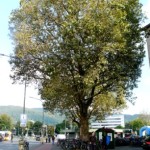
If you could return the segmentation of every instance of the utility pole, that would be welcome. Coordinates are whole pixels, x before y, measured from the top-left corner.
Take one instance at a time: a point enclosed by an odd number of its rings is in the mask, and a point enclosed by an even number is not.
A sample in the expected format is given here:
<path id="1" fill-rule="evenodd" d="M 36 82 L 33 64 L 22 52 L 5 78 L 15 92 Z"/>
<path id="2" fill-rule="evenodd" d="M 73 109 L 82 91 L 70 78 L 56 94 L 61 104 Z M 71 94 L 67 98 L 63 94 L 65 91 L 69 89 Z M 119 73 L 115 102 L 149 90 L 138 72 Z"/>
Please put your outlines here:
<path id="1" fill-rule="evenodd" d="M 25 79 L 24 92 L 24 97 L 23 110 L 23 114 L 25 114 L 25 107 L 26 95 L 26 88 L 27 84 Z"/>
<path id="2" fill-rule="evenodd" d="M 23 149 L 21 148 L 24 147 L 25 140 L 24 137 L 24 133 L 27 121 L 27 115 L 25 113 L 25 108 L 26 94 L 26 85 L 27 87 L 26 80 L 28 78 L 25 78 L 24 94 L 23 109 L 23 114 L 20 115 L 20 127 L 22 127 L 22 136 L 19 141 L 19 149 Z M 0 53 L 0 56 L 2 56 L 10 58 L 15 58 L 15 57 Z"/>
<path id="3" fill-rule="evenodd" d="M 26 96 L 26 92 L 27 82 L 26 84 L 27 80 L 26 82 L 27 78 L 25 78 L 24 89 L 24 95 L 23 108 L 23 114 L 25 114 L 25 106 Z M 4 54 L 0 53 L 0 56 L 11 58 L 15 58 L 15 57 Z"/>

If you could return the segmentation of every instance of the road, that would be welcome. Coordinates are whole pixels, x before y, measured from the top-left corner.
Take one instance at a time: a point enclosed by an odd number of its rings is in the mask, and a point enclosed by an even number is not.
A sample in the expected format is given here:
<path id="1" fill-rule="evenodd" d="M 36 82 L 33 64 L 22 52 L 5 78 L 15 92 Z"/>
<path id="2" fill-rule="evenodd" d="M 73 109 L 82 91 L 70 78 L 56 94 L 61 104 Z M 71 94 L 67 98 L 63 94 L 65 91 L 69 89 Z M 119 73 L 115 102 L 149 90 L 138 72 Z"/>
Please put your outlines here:
<path id="1" fill-rule="evenodd" d="M 0 142 L 0 150 L 18 150 L 18 142 L 19 138 L 17 137 L 15 137 L 13 141 L 14 142 L 8 141 L 4 141 Z M 29 143 L 29 146 L 30 150 L 33 150 L 37 147 L 41 145 L 42 144 L 38 141 L 35 141 L 35 139 L 28 139 Z"/>
<path id="2" fill-rule="evenodd" d="M 0 150 L 18 150 L 18 142 L 16 141 L 15 140 L 12 144 L 9 140 L 8 142 L 0 142 Z M 116 147 L 115 150 L 144 150 L 140 147 L 134 147 L 126 146 L 122 146 L 120 147 Z M 31 150 L 36 150 L 38 146 L 39 148 L 41 145 L 41 143 L 39 142 L 30 141 L 30 147 L 29 145 L 30 149 Z"/>
<path id="3" fill-rule="evenodd" d="M 122 146 L 118 147 L 115 147 L 115 150 L 143 150 L 143 148 L 142 147 L 138 147 L 126 146 Z"/>
<path id="4" fill-rule="evenodd" d="M 18 142 L 19 138 L 15 137 L 17 138 L 14 138 L 13 142 L 9 141 L 6 141 L 0 142 L 0 150 L 18 150 Z M 30 138 L 29 140 L 28 138 L 29 144 L 29 146 L 30 150 L 35 150 L 42 146 L 41 142 L 37 141 L 35 141 L 35 139 Z M 113 150 L 144 150 L 140 147 L 136 147 L 126 146 L 122 146 L 120 147 L 115 147 L 115 149 L 110 149 Z M 53 146 L 55 147 L 51 147 L 52 145 L 47 149 L 56 150 L 60 150 L 61 148 L 57 146 L 58 147 Z"/>

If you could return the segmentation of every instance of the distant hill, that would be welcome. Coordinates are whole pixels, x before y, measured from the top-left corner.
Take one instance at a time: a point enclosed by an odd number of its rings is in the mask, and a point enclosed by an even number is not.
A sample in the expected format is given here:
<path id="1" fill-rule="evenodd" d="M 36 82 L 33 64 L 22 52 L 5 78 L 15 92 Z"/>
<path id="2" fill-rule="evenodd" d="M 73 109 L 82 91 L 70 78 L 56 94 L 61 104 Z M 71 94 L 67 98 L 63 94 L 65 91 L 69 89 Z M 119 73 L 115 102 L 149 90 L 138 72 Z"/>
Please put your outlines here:
<path id="1" fill-rule="evenodd" d="M 23 108 L 18 106 L 0 106 L 0 114 L 7 114 L 11 117 L 13 118 L 14 122 L 19 121 L 20 119 L 20 114 L 24 113 L 23 112 Z M 41 108 L 26 108 L 25 110 L 25 114 L 27 114 L 27 116 L 28 120 L 41 121 L 42 123 L 43 113 L 43 109 Z M 59 114 L 54 114 L 54 115 L 47 112 L 44 112 L 44 123 L 47 124 L 54 125 L 59 123 L 63 121 L 64 120 L 64 116 L 60 116 Z"/>
<path id="2" fill-rule="evenodd" d="M 24 113 L 23 112 L 23 108 L 18 106 L 0 106 L 0 114 L 7 114 L 13 118 L 15 122 L 20 120 L 20 114 Z M 28 120 L 40 121 L 42 122 L 43 113 L 43 109 L 41 108 L 27 108 L 25 109 L 27 116 Z M 44 115 L 44 123 L 47 124 L 54 125 L 60 123 L 64 120 L 64 116 L 62 116 L 58 114 L 51 114 L 47 112 L 45 112 Z M 124 117 L 125 123 L 133 120 L 138 118 L 139 115 L 137 114 L 134 115 L 124 114 Z"/>
<path id="3" fill-rule="evenodd" d="M 139 116 L 139 114 L 130 115 L 128 114 L 124 114 L 124 117 L 125 123 L 128 122 L 129 122 L 138 118 Z"/>

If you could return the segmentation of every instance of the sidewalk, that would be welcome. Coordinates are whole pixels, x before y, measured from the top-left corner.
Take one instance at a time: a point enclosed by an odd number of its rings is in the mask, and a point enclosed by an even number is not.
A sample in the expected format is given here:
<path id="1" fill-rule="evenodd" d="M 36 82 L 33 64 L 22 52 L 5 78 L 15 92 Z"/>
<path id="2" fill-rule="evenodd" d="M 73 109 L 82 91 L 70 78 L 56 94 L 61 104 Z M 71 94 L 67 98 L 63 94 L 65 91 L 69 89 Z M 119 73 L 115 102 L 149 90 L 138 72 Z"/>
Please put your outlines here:
<path id="1" fill-rule="evenodd" d="M 56 145 L 58 144 L 54 144 L 54 145 L 50 143 L 45 143 L 43 144 L 38 147 L 36 147 L 33 149 L 31 150 L 63 150 L 58 146 Z M 125 146 L 119 146 L 121 147 L 117 147 L 114 149 L 108 149 L 111 150 L 142 150 L 142 148 L 141 147 L 137 147 Z"/>
<path id="2" fill-rule="evenodd" d="M 43 144 L 42 144 L 39 146 L 32 149 L 33 150 L 62 150 L 59 146 L 58 147 L 56 143 L 54 144 L 49 143 L 45 143 Z"/>

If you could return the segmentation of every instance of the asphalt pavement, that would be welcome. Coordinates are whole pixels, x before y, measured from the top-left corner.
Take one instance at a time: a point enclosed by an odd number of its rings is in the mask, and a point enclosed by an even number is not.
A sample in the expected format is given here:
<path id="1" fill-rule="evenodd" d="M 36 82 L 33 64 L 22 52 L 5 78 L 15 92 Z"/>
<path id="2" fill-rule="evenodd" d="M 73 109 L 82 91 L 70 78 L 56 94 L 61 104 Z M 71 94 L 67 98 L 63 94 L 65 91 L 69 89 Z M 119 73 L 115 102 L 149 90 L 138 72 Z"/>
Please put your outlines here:
<path id="1" fill-rule="evenodd" d="M 44 143 L 44 144 L 37 145 L 29 149 L 32 150 L 62 150 L 60 147 L 55 144 L 48 143 Z"/>
<path id="2" fill-rule="evenodd" d="M 29 144 L 29 149 L 32 150 L 62 150 L 60 146 L 57 146 L 57 140 L 54 144 L 50 143 L 46 143 L 45 140 L 43 144 L 39 141 L 35 141 L 37 140 L 30 138 L 29 140 L 28 138 Z M 12 142 L 8 141 L 0 142 L 0 150 L 18 150 L 18 142 L 19 138 L 18 137 L 13 139 L 15 140 Z M 142 147 L 125 146 L 124 146 L 119 146 L 121 147 L 115 147 L 115 149 L 110 149 L 113 150 L 143 150 Z"/>
<path id="3" fill-rule="evenodd" d="M 33 149 L 30 150 L 62 150 L 60 147 L 55 144 L 54 145 L 47 143 L 49 144 L 45 143 L 44 144 L 38 147 L 36 147 Z M 128 146 L 121 146 L 119 147 L 115 147 L 115 149 L 108 149 L 111 150 L 144 150 L 140 147 L 136 147 Z"/>

